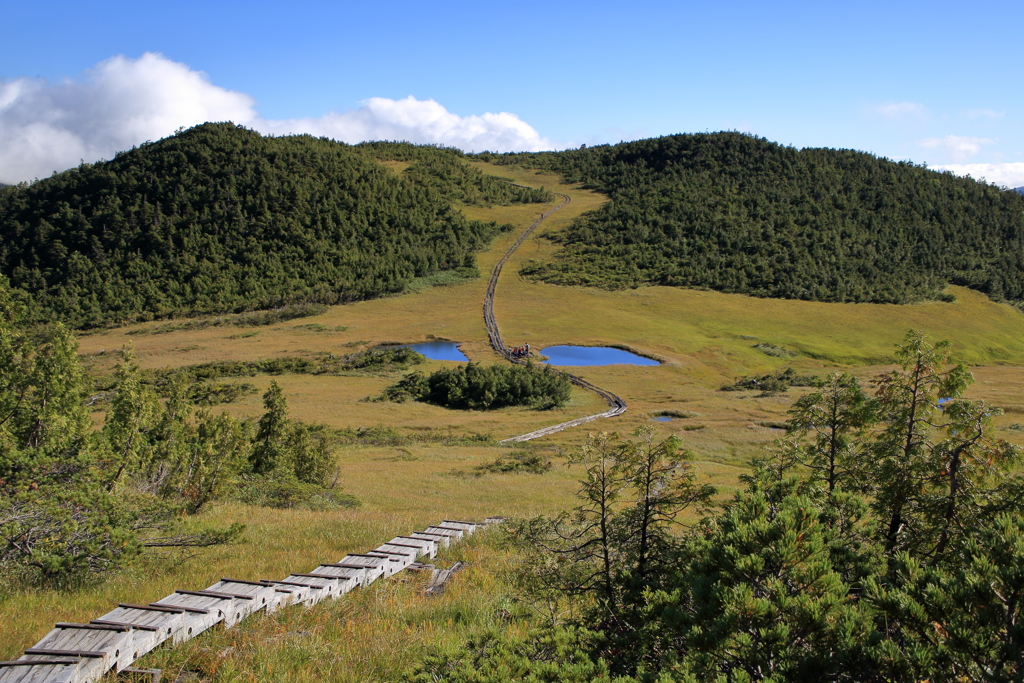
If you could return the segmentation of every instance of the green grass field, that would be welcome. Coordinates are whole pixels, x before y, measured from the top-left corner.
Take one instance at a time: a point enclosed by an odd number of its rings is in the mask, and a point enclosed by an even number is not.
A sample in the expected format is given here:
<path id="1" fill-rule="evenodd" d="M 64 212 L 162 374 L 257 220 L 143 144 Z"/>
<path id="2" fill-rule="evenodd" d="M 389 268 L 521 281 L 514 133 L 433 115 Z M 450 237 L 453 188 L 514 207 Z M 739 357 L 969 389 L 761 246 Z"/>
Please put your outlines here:
<path id="1" fill-rule="evenodd" d="M 953 339 L 957 358 L 972 364 L 977 381 L 970 393 L 1007 409 L 997 422 L 1002 437 L 1024 445 L 1024 315 L 967 289 L 951 288 L 957 302 L 909 305 L 832 304 L 761 299 L 711 292 L 658 287 L 613 292 L 530 283 L 516 275 L 524 260 L 552 258 L 553 245 L 538 235 L 527 242 L 505 268 L 494 307 L 506 342 L 538 349 L 552 344 L 619 345 L 664 361 L 657 367 L 614 366 L 579 369 L 578 374 L 626 399 L 630 407 L 626 415 L 557 434 L 536 443 L 556 464 L 549 474 L 471 475 L 473 468 L 510 451 L 499 445 L 447 446 L 435 438 L 400 446 L 343 446 L 339 453 L 341 486 L 364 502 L 359 509 L 329 512 L 263 510 L 227 503 L 211 507 L 196 523 L 243 521 L 249 526 L 240 544 L 209 549 L 198 558 L 152 557 L 100 585 L 70 594 L 42 591 L 9 593 L 0 605 L 0 658 L 12 657 L 39 639 L 54 621 L 88 621 L 118 602 L 150 602 L 177 588 L 203 588 L 220 577 L 271 578 L 310 568 L 444 518 L 551 513 L 571 505 L 579 472 L 562 458 L 595 430 L 630 432 L 664 410 L 690 416 L 655 425 L 663 434 L 678 433 L 705 477 L 728 495 L 749 459 L 782 433 L 776 427 L 801 389 L 770 397 L 717 390 L 735 377 L 792 366 L 802 372 L 852 371 L 867 381 L 885 367 L 893 347 L 910 328 L 925 330 L 932 339 Z M 504 621 L 502 570 L 511 559 L 482 539 L 449 554 L 474 563 L 444 597 L 427 599 L 418 592 L 416 576 L 398 577 L 325 606 L 254 618 L 233 630 L 207 634 L 176 650 L 154 653 L 139 665 L 197 673 L 202 681 L 392 681 L 429 646 L 456 643 L 475 631 Z M 204 362 L 351 352 L 385 343 L 445 339 L 459 342 L 474 362 L 500 362 L 489 347 L 481 313 L 487 274 L 517 235 L 507 232 L 478 257 L 483 279 L 332 308 L 322 315 L 251 330 L 227 327 L 159 334 L 138 334 L 159 323 L 82 335 L 80 352 L 96 372 L 108 372 L 116 361 L 115 351 L 131 340 L 143 368 L 164 368 Z M 484 413 L 449 410 L 425 404 L 364 402 L 399 376 L 343 376 L 279 375 L 293 417 L 341 428 L 388 426 L 403 435 L 485 433 L 497 440 L 605 409 L 598 397 L 577 390 L 567 408 L 544 412 L 510 409 Z M 555 176 L 522 169 L 477 164 L 487 172 L 571 195 L 571 205 L 553 215 L 539 232 L 554 230 L 605 201 L 600 195 L 561 184 Z M 465 209 L 469 217 L 526 226 L 551 205 Z M 263 412 L 259 393 L 224 408 L 236 416 L 256 416 Z M 798 352 L 794 358 L 772 357 L 754 348 L 760 342 Z M 240 379 L 265 390 L 271 376 Z M 427 372 L 442 364 L 428 361 Z"/>

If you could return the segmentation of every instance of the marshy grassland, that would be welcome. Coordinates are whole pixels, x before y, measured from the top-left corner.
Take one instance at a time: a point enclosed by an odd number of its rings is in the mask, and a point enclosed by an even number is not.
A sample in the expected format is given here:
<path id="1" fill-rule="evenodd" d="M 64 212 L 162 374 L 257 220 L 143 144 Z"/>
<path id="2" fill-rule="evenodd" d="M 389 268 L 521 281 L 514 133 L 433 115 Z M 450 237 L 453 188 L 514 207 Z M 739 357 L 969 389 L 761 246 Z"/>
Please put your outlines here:
<path id="1" fill-rule="evenodd" d="M 449 410 L 424 403 L 366 402 L 396 380 L 401 373 L 245 377 L 260 390 L 222 408 L 234 415 L 256 417 L 263 411 L 260 396 L 274 379 L 283 387 L 293 417 L 347 431 L 380 426 L 395 434 L 394 443 L 356 442 L 338 447 L 340 486 L 363 502 L 361 508 L 321 512 L 253 508 L 233 503 L 217 504 L 191 522 L 196 525 L 242 521 L 248 528 L 240 542 L 203 551 L 198 557 L 152 556 L 101 584 L 69 593 L 42 590 L 8 595 L 0 605 L 0 658 L 10 658 L 36 641 L 55 621 L 86 622 L 118 602 L 151 602 L 178 588 L 201 588 L 223 576 L 258 580 L 306 570 L 443 519 L 551 514 L 571 506 L 580 470 L 566 459 L 595 430 L 630 432 L 643 424 L 680 437 L 706 478 L 727 497 L 751 458 L 778 436 L 789 406 L 806 388 L 773 395 L 718 390 L 738 377 L 791 367 L 801 373 L 824 374 L 835 369 L 853 372 L 866 383 L 887 366 L 893 347 L 912 328 L 954 342 L 955 358 L 971 364 L 977 381 L 967 395 L 988 400 L 1007 411 L 997 419 L 1000 437 L 1024 445 L 1024 314 L 973 291 L 952 287 L 956 302 L 906 305 L 838 304 L 753 298 L 740 295 L 662 287 L 617 291 L 555 286 L 525 280 L 517 274 L 524 261 L 552 259 L 556 246 L 542 237 L 606 200 L 596 193 L 561 183 L 557 176 L 528 169 L 471 162 L 486 172 L 570 195 L 572 204 L 551 216 L 505 267 L 494 308 L 506 342 L 538 349 L 554 344 L 617 345 L 661 360 L 659 367 L 608 366 L 579 369 L 578 375 L 625 398 L 628 413 L 551 436 L 529 446 L 555 463 L 548 474 L 476 474 L 474 468 L 524 446 L 498 445 L 497 440 L 605 409 L 601 399 L 577 389 L 567 407 L 543 412 L 515 408 L 486 412 Z M 189 670 L 201 681 L 393 681 L 430 646 L 454 645 L 487 628 L 525 628 L 502 577 L 513 558 L 498 547 L 496 531 L 445 552 L 444 563 L 462 558 L 472 564 L 441 598 L 425 598 L 419 590 L 423 577 L 408 572 L 329 604 L 254 617 L 232 630 L 212 631 L 178 648 L 156 651 L 139 664 L 164 669 L 168 681 Z M 487 274 L 517 235 L 507 231 L 478 257 L 482 278 L 397 296 L 333 307 L 321 315 L 248 330 L 221 326 L 146 335 L 159 322 L 81 335 L 81 354 L 95 373 L 111 372 L 120 346 L 131 341 L 142 368 L 156 369 L 219 361 L 351 353 L 386 343 L 411 343 L 436 339 L 457 341 L 471 361 L 501 362 L 489 346 L 481 312 Z M 525 227 L 552 204 L 464 209 L 468 217 Z M 652 424 L 651 417 L 664 412 L 687 416 Z M 430 361 L 420 368 L 428 373 L 446 363 Z M 791 351 L 771 356 L 755 346 Z"/>

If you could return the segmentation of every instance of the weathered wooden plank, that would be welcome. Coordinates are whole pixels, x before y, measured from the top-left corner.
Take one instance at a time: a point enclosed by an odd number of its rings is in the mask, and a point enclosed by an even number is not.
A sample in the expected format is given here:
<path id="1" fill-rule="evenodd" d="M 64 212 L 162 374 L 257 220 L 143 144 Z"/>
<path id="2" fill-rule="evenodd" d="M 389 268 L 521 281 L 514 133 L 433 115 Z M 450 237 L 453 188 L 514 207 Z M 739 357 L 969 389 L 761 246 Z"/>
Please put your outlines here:
<path id="1" fill-rule="evenodd" d="M 425 532 L 413 532 L 412 538 L 418 538 L 423 537 L 424 540 L 431 540 L 438 544 L 438 548 L 446 548 L 450 545 L 452 536 L 448 534 L 437 534 Z"/>
<path id="2" fill-rule="evenodd" d="M 313 589 L 303 585 L 283 585 L 277 581 L 263 580 L 265 584 L 274 588 L 278 591 L 287 591 L 280 606 L 282 607 L 291 605 L 304 604 L 308 605 L 313 599 Z"/>
<path id="3" fill-rule="evenodd" d="M 91 683 L 99 678 L 98 672 L 85 665 L 93 660 L 80 660 L 78 665 L 71 667 L 51 667 L 40 670 L 34 667 L 28 670 L 30 674 L 24 679 L 24 683 L 83 683 L 87 682 Z"/>
<path id="4" fill-rule="evenodd" d="M 173 644 L 178 644 L 195 637 L 212 627 L 226 617 L 220 600 L 214 598 L 172 594 L 150 604 L 151 607 L 164 607 L 183 610 L 183 627 L 174 636 Z"/>
<path id="5" fill-rule="evenodd" d="M 439 541 L 434 539 L 418 538 L 410 536 L 398 536 L 384 545 L 390 545 L 398 547 L 418 547 L 421 554 L 424 554 L 431 558 L 435 557 L 439 546 Z"/>
<path id="6" fill-rule="evenodd" d="M 309 574 L 295 573 L 280 581 L 254 581 L 224 578 L 204 590 L 180 590 L 156 602 L 145 605 L 122 603 L 105 615 L 86 624 L 61 622 L 19 660 L 12 662 L 0 662 L 0 683 L 94 683 L 110 669 L 122 670 L 166 640 L 179 643 L 196 636 L 221 621 L 230 627 L 253 612 L 264 609 L 270 612 L 289 604 L 312 604 L 327 597 L 337 597 L 360 585 L 367 585 L 377 578 L 390 576 L 404 568 L 434 569 L 416 561 L 422 554 L 434 558 L 438 550 L 490 524 L 500 523 L 505 518 L 488 518 L 482 523 L 447 520 L 424 531 L 396 537 L 367 553 L 351 553 L 340 562 L 322 564 Z M 442 583 L 452 570 L 435 571 L 435 583 Z M 295 577 L 309 581 L 293 581 Z"/>
<path id="7" fill-rule="evenodd" d="M 320 591 L 312 594 L 310 604 L 315 604 L 323 600 L 336 598 L 344 593 L 339 589 L 342 582 L 347 582 L 347 580 L 341 577 L 313 574 L 304 574 L 292 573 L 286 580 L 286 582 L 291 582 L 292 578 L 307 578 L 312 580 L 310 587 Z"/>
<path id="8" fill-rule="evenodd" d="M 469 533 L 472 533 L 479 528 L 483 526 L 483 524 L 476 522 L 453 520 L 447 520 L 443 520 L 443 525 L 447 526 L 466 527 L 469 529 Z"/>
<path id="9" fill-rule="evenodd" d="M 394 570 L 392 574 L 402 570 L 417 559 L 417 553 L 402 551 L 378 549 L 373 549 L 369 554 L 378 554 L 385 555 L 394 566 Z"/>
<path id="10" fill-rule="evenodd" d="M 96 629 L 62 628 L 58 627 L 53 629 L 32 648 L 25 651 L 26 655 L 77 657 L 85 659 L 99 659 L 99 662 L 82 662 L 79 666 L 83 673 L 97 671 L 101 674 L 111 668 L 129 666 L 134 659 L 134 637 L 131 631 L 121 630 L 116 631 Z"/>
<path id="11" fill-rule="evenodd" d="M 379 548 L 375 548 L 371 553 L 377 553 L 385 555 L 394 556 L 401 558 L 413 558 L 417 557 L 418 553 L 412 553 L 400 551 L 390 550 L 384 550 Z"/>
<path id="12" fill-rule="evenodd" d="M 389 577 L 402 570 L 408 563 L 406 558 L 400 558 L 382 554 L 369 554 L 368 557 L 376 557 L 385 560 L 385 563 L 382 565 L 384 569 L 384 574 L 383 578 Z"/>
<path id="13" fill-rule="evenodd" d="M 60 659 L 36 657 L 26 657 L 18 660 L 0 663 L 0 683 L 83 683 L 77 671 L 80 659 Z"/>
<path id="14" fill-rule="evenodd" d="M 338 596 L 346 594 L 358 586 L 362 585 L 367 572 L 367 568 L 350 566 L 348 567 L 339 567 L 335 565 L 320 565 L 315 569 L 313 573 L 323 576 L 330 576 L 339 580 L 338 589 Z"/>
<path id="15" fill-rule="evenodd" d="M 123 603 L 112 611 L 100 617 L 99 620 L 130 623 L 156 628 L 156 631 L 136 631 L 135 635 L 138 648 L 148 652 L 169 638 L 173 638 L 176 633 L 184 627 L 183 611 L 152 607 L 148 605 L 134 605 Z M 150 633 L 147 639 L 144 633 Z"/>
<path id="16" fill-rule="evenodd" d="M 60 629 L 84 629 L 103 630 L 124 632 L 129 631 L 131 627 L 119 624 L 100 624 L 92 622 L 88 624 L 84 624 L 64 622 L 58 622 L 54 627 Z"/>
<path id="17" fill-rule="evenodd" d="M 185 612 L 185 609 L 181 608 L 151 604 L 145 605 L 138 604 L 120 603 L 119 607 L 127 609 L 132 609 L 146 611 L 156 611 L 168 613 L 181 614 Z"/>
<path id="18" fill-rule="evenodd" d="M 244 602 L 239 606 L 243 618 L 261 609 L 267 609 L 272 613 L 276 608 L 276 603 L 280 601 L 282 596 L 275 593 L 274 589 L 258 582 L 222 578 L 221 580 L 209 587 L 208 591 L 229 593 L 244 596 L 248 596 L 252 599 Z"/>
<path id="19" fill-rule="evenodd" d="M 252 596 L 243 594 L 233 593 L 227 593 L 219 591 L 208 590 L 194 591 L 181 589 L 175 591 L 176 594 L 193 595 L 231 600 L 237 599 L 246 600 L 252 600 Z"/>
<path id="20" fill-rule="evenodd" d="M 394 547 L 414 550 L 417 556 L 424 553 L 426 546 L 422 543 L 412 544 L 406 543 L 396 540 L 391 540 L 379 547 Z"/>
<path id="21" fill-rule="evenodd" d="M 188 606 L 172 603 L 158 603 L 150 603 L 150 607 L 164 607 L 174 611 L 182 613 L 187 616 L 191 614 L 200 615 L 209 615 L 211 610 L 207 609 Z"/>
<path id="22" fill-rule="evenodd" d="M 218 613 L 223 615 L 223 619 L 226 628 L 229 628 L 253 611 L 255 605 L 251 604 L 254 598 L 250 595 L 207 590 L 195 591 L 180 589 L 175 591 L 176 595 L 189 597 L 210 598 L 216 601 L 210 605 L 211 612 L 215 608 Z"/>
<path id="23" fill-rule="evenodd" d="M 375 568 L 379 572 L 375 575 L 368 576 L 364 583 L 365 586 L 379 578 L 385 578 L 395 573 L 391 569 L 391 564 L 387 558 L 373 555 L 350 554 L 341 559 L 341 564 L 352 564 Z"/>
<path id="24" fill-rule="evenodd" d="M 84 680 L 80 669 L 77 665 L 73 667 L 61 667 L 57 666 L 47 667 L 34 667 L 27 669 L 23 669 L 24 677 L 20 679 L 20 683 L 65 683 L 71 681 L 79 683 Z"/>
<path id="25" fill-rule="evenodd" d="M 384 572 L 382 568 L 374 565 L 351 563 L 335 563 L 331 564 L 322 564 L 316 571 L 337 571 L 357 581 L 350 589 L 359 586 L 367 586 L 378 578 L 383 576 Z"/>
<path id="26" fill-rule="evenodd" d="M 431 526 L 426 529 L 426 532 L 432 533 L 445 534 L 449 535 L 453 540 L 458 541 L 462 539 L 465 534 L 464 530 L 458 528 L 439 526 Z"/>
<path id="27" fill-rule="evenodd" d="M 153 632 L 159 631 L 159 628 L 155 626 L 145 625 L 136 623 L 120 622 L 109 621 L 98 619 L 90 620 L 90 624 L 106 626 L 118 626 L 130 629 L 139 629 L 144 631 Z M 56 626 L 61 626 L 61 623 Z"/>
<path id="28" fill-rule="evenodd" d="M 305 587 L 313 589 L 321 589 L 325 587 L 319 584 L 295 582 L 284 580 L 279 581 L 267 581 L 276 585 L 283 585 L 292 586 Z"/>

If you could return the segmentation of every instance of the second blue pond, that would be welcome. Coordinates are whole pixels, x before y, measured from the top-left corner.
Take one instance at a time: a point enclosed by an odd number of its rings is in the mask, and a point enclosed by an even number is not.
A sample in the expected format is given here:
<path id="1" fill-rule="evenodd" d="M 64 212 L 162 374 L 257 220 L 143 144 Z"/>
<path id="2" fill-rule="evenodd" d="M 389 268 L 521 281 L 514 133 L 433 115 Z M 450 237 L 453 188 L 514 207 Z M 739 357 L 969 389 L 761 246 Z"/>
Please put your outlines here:
<path id="1" fill-rule="evenodd" d="M 624 350 L 610 347 L 593 347 L 571 346 L 550 346 L 541 350 L 542 355 L 547 356 L 548 360 L 543 362 L 556 366 L 590 366 L 622 364 L 640 365 L 644 366 L 659 365 L 658 361 L 640 356 Z"/>
<path id="2" fill-rule="evenodd" d="M 465 362 L 469 360 L 460 350 L 455 342 L 436 341 L 407 345 L 403 345 L 404 348 L 410 348 L 424 355 L 427 359 L 434 360 L 456 361 Z"/>

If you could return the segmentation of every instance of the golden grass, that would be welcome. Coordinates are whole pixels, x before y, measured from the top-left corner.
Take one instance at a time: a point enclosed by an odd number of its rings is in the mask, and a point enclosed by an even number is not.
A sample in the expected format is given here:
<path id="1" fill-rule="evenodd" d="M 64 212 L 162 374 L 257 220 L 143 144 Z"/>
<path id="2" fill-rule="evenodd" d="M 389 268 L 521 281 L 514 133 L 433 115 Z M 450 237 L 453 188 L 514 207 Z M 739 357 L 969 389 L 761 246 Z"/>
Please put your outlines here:
<path id="1" fill-rule="evenodd" d="M 659 367 L 616 366 L 580 369 L 578 374 L 625 397 L 631 408 L 625 416 L 599 428 L 631 431 L 657 409 L 688 409 L 702 414 L 703 432 L 681 432 L 683 424 L 667 423 L 665 429 L 679 430 L 689 443 L 708 449 L 708 457 L 731 461 L 744 460 L 772 437 L 755 423 L 782 420 L 790 398 L 752 399 L 743 394 L 720 395 L 715 389 L 737 375 L 768 371 L 789 365 L 805 371 L 823 372 L 831 368 L 851 369 L 861 374 L 883 361 L 910 328 L 925 330 L 933 339 L 953 339 L 959 359 L 1000 368 L 996 375 L 1017 376 L 1012 366 L 1024 363 L 1024 315 L 965 288 L 951 288 L 957 302 L 908 305 L 838 304 L 763 299 L 704 291 L 657 287 L 612 292 L 583 288 L 560 287 L 523 281 L 516 273 L 523 260 L 552 258 L 553 245 L 536 237 L 528 241 L 507 265 L 497 293 L 496 314 L 508 344 L 530 343 L 535 349 L 554 344 L 622 345 L 666 361 Z M 82 351 L 108 367 L 115 361 L 110 353 L 131 338 L 143 367 L 162 367 L 220 360 L 251 360 L 275 356 L 348 352 L 386 342 L 414 342 L 437 338 L 462 342 L 462 349 L 473 361 L 496 362 L 499 358 L 490 350 L 481 314 L 485 278 L 452 286 L 432 288 L 413 294 L 333 307 L 322 316 L 259 329 L 258 334 L 241 339 L 234 327 L 138 336 L 135 327 L 82 337 Z M 393 378 L 282 377 L 295 416 L 340 427 L 381 424 L 403 427 L 442 426 L 506 437 L 594 411 L 601 403 L 586 394 L 577 394 L 571 407 L 548 414 L 513 409 L 488 413 L 450 411 L 420 404 L 360 403 L 358 399 L 378 393 Z M 472 162 L 486 172 L 571 195 L 573 204 L 551 216 L 540 232 L 557 229 L 606 200 L 601 195 L 562 184 L 555 175 Z M 465 208 L 470 217 L 525 226 L 552 205 Z M 479 257 L 481 271 L 487 273 L 517 235 L 507 232 Z M 795 361 L 770 357 L 752 347 L 762 341 L 802 352 Z M 1012 404 L 1024 404 L 1024 393 L 1017 382 L 1008 382 L 999 399 Z M 261 408 L 258 395 L 229 408 L 236 415 L 257 415 Z M 559 443 L 577 443 L 583 436 L 566 432 L 547 439 Z M 301 326 L 313 322 L 345 331 L 315 332 Z M 254 382 L 262 388 L 270 381 L 262 378 Z"/>
<path id="2" fill-rule="evenodd" d="M 204 589 L 223 577 L 251 580 L 280 578 L 293 571 L 308 571 L 321 562 L 336 562 L 348 552 L 363 552 L 399 535 L 448 518 L 480 519 L 490 515 L 521 516 L 552 514 L 570 506 L 582 470 L 555 457 L 553 470 L 546 474 L 473 474 L 473 468 L 510 452 L 504 446 L 441 446 L 428 444 L 403 446 L 351 446 L 340 449 L 341 486 L 364 503 L 359 509 L 321 512 L 264 509 L 229 503 L 218 504 L 194 519 L 196 525 L 242 522 L 248 525 L 241 543 L 204 550 L 199 557 L 177 561 L 174 555 L 146 558 L 100 585 L 70 593 L 45 590 L 17 592 L 0 604 L 0 658 L 9 658 L 36 642 L 56 622 L 88 622 L 120 602 L 152 602 L 179 589 Z M 203 636 L 175 653 L 157 653 L 142 660 L 141 666 L 162 668 L 164 661 L 187 661 L 191 667 L 212 647 L 254 638 L 268 641 L 250 648 L 250 666 L 268 666 L 265 656 L 287 656 L 290 646 L 273 638 L 293 630 L 336 629 L 338 614 L 350 614 L 348 632 L 334 657 L 373 669 L 395 656 L 404 661 L 411 655 L 399 653 L 402 647 L 464 637 L 463 627 L 443 628 L 433 623 L 445 613 L 430 615 L 432 605 L 461 600 L 488 604 L 503 599 L 495 587 L 503 554 L 483 547 L 476 550 L 453 549 L 445 554 L 446 562 L 470 552 L 470 561 L 483 565 L 466 572 L 468 587 L 440 601 L 427 600 L 405 584 L 380 585 L 341 599 L 337 605 L 293 609 L 279 615 L 254 617 L 258 626 L 243 625 L 239 630 Z M 728 492 L 742 469 L 711 463 L 697 463 L 704 478 Z M 418 628 L 406 633 L 392 622 L 409 618 L 408 609 L 420 614 Z M 390 649 L 387 658 L 362 650 L 359 642 Z M 472 615 L 468 607 L 462 609 L 470 623 L 487 622 L 487 611 Z M 299 667 L 297 677 L 272 680 L 316 680 L 313 671 Z M 371 676 L 337 680 L 385 680 Z M 490 586 L 474 594 L 480 581 Z"/>
<path id="3" fill-rule="evenodd" d="M 696 455 L 701 472 L 727 496 L 734 489 L 748 459 L 780 434 L 766 425 L 783 421 L 790 404 L 804 389 L 773 397 L 716 390 L 735 376 L 792 366 L 803 372 L 851 371 L 868 380 L 878 372 L 909 328 L 922 329 L 934 339 L 953 339 L 958 357 L 978 365 L 972 395 L 1008 408 L 997 421 L 1002 437 L 1024 444 L 1024 315 L 969 290 L 951 288 L 958 301 L 901 306 L 784 301 L 662 287 L 612 292 L 525 282 L 516 273 L 525 259 L 551 259 L 554 249 L 549 241 L 533 237 L 507 265 L 497 294 L 496 313 L 507 343 L 542 347 L 555 344 L 621 345 L 664 360 L 658 367 L 615 366 L 579 369 L 577 374 L 624 397 L 631 407 L 624 416 L 544 438 L 545 445 L 570 449 L 594 430 L 632 431 L 659 411 L 688 411 L 693 416 L 655 425 L 662 434 L 676 433 Z M 119 601 L 152 601 L 179 587 L 203 588 L 222 576 L 270 578 L 305 569 L 446 517 L 550 513 L 572 505 L 578 471 L 559 460 L 548 475 L 465 475 L 509 449 L 492 445 L 450 447 L 429 443 L 400 447 L 347 446 L 340 450 L 342 486 L 365 503 L 361 509 L 329 512 L 275 511 L 222 503 L 203 514 L 197 523 L 244 521 L 250 526 L 241 545 L 206 550 L 201 561 L 148 560 L 100 585 L 68 595 L 46 591 L 19 593 L 0 603 L 0 657 L 10 657 L 39 638 L 53 622 L 89 620 Z M 329 605 L 250 620 L 237 629 L 204 635 L 182 648 L 154 655 L 143 663 L 173 671 L 188 668 L 222 681 L 392 680 L 429 645 L 451 643 L 496 622 L 502 598 L 501 569 L 509 559 L 483 542 L 459 550 L 475 564 L 444 598 L 427 600 L 418 594 L 416 580 L 381 583 Z M 459 341 L 472 361 L 498 362 L 489 347 L 481 313 L 486 275 L 517 235 L 508 232 L 479 257 L 483 279 L 406 295 L 333 307 L 324 315 L 263 328 L 247 338 L 231 327 L 153 335 L 136 334 L 147 325 L 82 336 L 81 351 L 101 371 L 115 363 L 114 351 L 131 339 L 142 367 L 158 368 L 221 360 L 246 360 L 317 353 L 345 353 L 387 342 L 414 342 L 437 338 Z M 384 425 L 413 434 L 429 429 L 489 433 L 500 439 L 603 409 L 596 396 L 577 391 L 568 407 L 547 413 L 515 409 L 488 412 L 454 411 L 417 403 L 365 403 L 396 377 L 281 375 L 292 416 L 341 428 Z M 570 194 L 573 204 L 551 216 L 541 232 L 557 229 L 606 200 L 601 195 L 562 184 L 554 175 L 473 162 L 485 172 Z M 526 226 L 551 205 L 464 209 L 468 217 Z M 237 416 L 256 416 L 263 410 L 257 394 L 225 408 Z M 802 352 L 791 360 L 769 357 L 752 347 L 762 341 Z M 317 332 L 301 326 L 309 322 L 346 330 Z M 265 389 L 270 376 L 243 379 Z"/>

